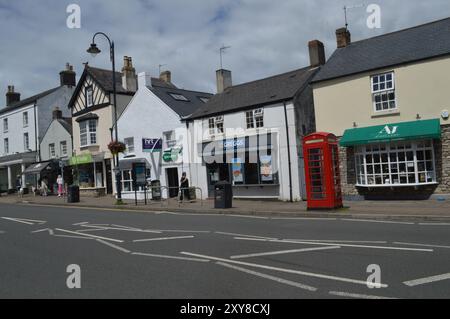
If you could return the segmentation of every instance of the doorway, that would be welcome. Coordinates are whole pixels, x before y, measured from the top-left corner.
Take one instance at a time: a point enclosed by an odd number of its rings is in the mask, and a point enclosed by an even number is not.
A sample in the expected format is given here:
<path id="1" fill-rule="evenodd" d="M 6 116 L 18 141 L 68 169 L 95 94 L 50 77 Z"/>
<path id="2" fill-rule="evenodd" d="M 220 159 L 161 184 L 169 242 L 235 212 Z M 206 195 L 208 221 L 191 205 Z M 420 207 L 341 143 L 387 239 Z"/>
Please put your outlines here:
<path id="1" fill-rule="evenodd" d="M 107 194 L 113 194 L 113 189 L 112 174 L 113 174 L 111 166 L 111 161 L 112 160 L 109 159 L 105 160 L 106 179 L 106 188 Z"/>
<path id="2" fill-rule="evenodd" d="M 179 180 L 178 175 L 178 169 L 176 168 L 167 168 L 166 170 L 167 182 L 169 189 L 169 197 L 172 198 L 177 197 L 178 195 Z"/>

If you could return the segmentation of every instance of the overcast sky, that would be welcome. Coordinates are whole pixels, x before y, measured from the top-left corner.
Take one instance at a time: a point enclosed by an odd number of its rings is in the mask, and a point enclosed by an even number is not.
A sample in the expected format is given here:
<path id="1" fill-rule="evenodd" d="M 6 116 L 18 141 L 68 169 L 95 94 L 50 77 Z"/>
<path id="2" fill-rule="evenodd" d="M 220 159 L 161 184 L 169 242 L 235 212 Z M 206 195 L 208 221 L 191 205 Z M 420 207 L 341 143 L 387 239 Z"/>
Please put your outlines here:
<path id="1" fill-rule="evenodd" d="M 231 69 L 234 85 L 303 67 L 309 64 L 307 45 L 309 40 L 318 39 L 325 43 L 328 58 L 336 48 L 335 29 L 344 26 L 343 6 L 357 6 L 348 12 L 349 27 L 354 41 L 444 18 L 450 17 L 450 0 L 444 0 L 260 0 L 68 0 L 0 0 L 0 93 L 0 106 L 4 106 L 4 94 L 9 84 L 15 85 L 17 91 L 22 92 L 22 98 L 59 85 L 59 73 L 67 61 L 74 65 L 78 79 L 81 74 L 84 62 L 97 67 L 110 68 L 109 54 L 100 54 L 95 59 L 85 52 L 95 31 L 104 31 L 115 41 L 117 66 L 120 72 L 124 55 L 132 56 L 137 72 L 146 71 L 157 77 L 159 64 L 167 64 L 162 68 L 172 70 L 172 80 L 179 87 L 188 89 L 215 92 L 215 70 L 220 67 L 219 48 L 224 44 L 231 47 L 224 56 L 224 68 Z M 369 29 L 366 25 L 366 8 L 371 2 L 381 6 L 382 29 Z M 67 16 L 66 7 L 74 2 L 81 7 L 81 29 L 69 29 L 66 25 Z M 107 53 L 107 43 L 99 38 L 98 47 Z"/>

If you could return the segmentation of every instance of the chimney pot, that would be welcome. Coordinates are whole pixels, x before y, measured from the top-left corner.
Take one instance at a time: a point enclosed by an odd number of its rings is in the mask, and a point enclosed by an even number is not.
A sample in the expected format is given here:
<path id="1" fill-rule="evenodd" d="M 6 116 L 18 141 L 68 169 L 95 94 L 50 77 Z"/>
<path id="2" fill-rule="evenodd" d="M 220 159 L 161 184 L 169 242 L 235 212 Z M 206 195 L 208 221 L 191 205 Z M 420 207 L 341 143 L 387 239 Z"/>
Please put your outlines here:
<path id="1" fill-rule="evenodd" d="M 60 107 L 55 107 L 55 108 L 52 113 L 52 117 L 54 120 L 57 119 L 62 119 L 62 111 L 58 108 Z"/>
<path id="2" fill-rule="evenodd" d="M 336 34 L 337 46 L 339 48 L 343 48 L 347 46 L 351 43 L 351 35 L 350 31 L 346 28 L 341 28 L 336 30 Z"/>
<path id="3" fill-rule="evenodd" d="M 232 76 L 231 71 L 223 69 L 220 69 L 216 71 L 217 89 L 217 93 L 222 93 L 228 88 L 232 86 Z"/>
<path id="4" fill-rule="evenodd" d="M 59 73 L 60 75 L 60 85 L 62 86 L 66 85 L 67 86 L 76 86 L 76 74 L 73 70 L 73 66 L 72 66 L 68 63 L 66 63 L 65 70 L 64 70 Z"/>
<path id="5" fill-rule="evenodd" d="M 166 83 L 171 83 L 171 72 L 167 70 L 168 71 L 165 71 L 161 72 L 160 77 L 160 79 Z"/>
<path id="6" fill-rule="evenodd" d="M 12 104 L 20 101 L 20 94 L 19 92 L 15 92 L 14 86 L 13 85 L 9 85 L 8 88 L 6 95 L 6 106 L 8 106 L 12 105 Z"/>
<path id="7" fill-rule="evenodd" d="M 324 65 L 326 61 L 325 54 L 325 50 L 324 45 L 321 41 L 317 40 L 313 40 L 308 43 L 309 50 L 310 62 L 311 67 L 315 67 L 319 66 Z"/>
<path id="8" fill-rule="evenodd" d="M 122 70 L 122 87 L 126 90 L 132 92 L 137 92 L 138 82 L 135 69 L 132 64 L 132 58 L 127 56 L 124 56 L 124 64 Z"/>

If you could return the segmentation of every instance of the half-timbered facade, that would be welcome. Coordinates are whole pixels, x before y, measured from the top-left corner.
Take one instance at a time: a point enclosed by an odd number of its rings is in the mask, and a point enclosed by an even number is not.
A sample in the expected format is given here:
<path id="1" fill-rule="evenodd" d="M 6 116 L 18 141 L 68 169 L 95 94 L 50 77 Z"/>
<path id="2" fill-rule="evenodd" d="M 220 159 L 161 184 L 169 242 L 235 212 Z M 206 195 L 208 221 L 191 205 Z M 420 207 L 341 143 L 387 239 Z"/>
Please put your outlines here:
<path id="1" fill-rule="evenodd" d="M 73 143 L 74 148 L 70 163 L 73 167 L 74 179 L 80 187 L 82 193 L 98 195 L 113 194 L 115 190 L 114 179 L 112 172 L 114 167 L 113 158 L 107 147 L 112 138 L 112 130 L 114 118 L 113 91 L 113 75 L 112 71 L 92 67 L 86 64 L 81 78 L 69 104 L 72 113 Z M 116 71 L 116 81 L 115 86 L 117 94 L 117 112 L 119 116 L 130 101 L 137 88 L 137 79 L 132 64 L 131 57 L 124 57 L 124 65 L 121 73 Z"/>

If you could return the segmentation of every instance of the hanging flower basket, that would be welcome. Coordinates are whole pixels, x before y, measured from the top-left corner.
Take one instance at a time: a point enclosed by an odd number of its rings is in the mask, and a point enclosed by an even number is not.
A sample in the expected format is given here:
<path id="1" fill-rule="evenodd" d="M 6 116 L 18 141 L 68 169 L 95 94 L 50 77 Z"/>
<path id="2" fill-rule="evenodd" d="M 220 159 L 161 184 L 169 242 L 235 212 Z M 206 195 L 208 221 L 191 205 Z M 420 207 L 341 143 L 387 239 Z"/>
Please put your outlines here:
<path id="1" fill-rule="evenodd" d="M 126 150 L 126 146 L 124 143 L 116 141 L 113 141 L 108 144 L 108 148 L 113 155 L 118 155 L 116 154 L 122 153 Z"/>

